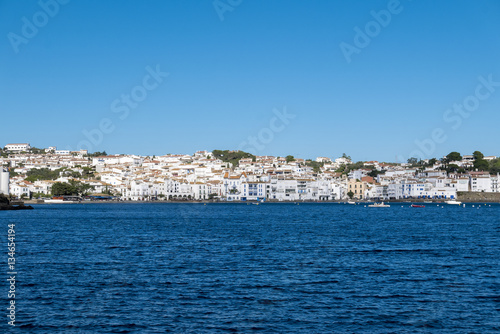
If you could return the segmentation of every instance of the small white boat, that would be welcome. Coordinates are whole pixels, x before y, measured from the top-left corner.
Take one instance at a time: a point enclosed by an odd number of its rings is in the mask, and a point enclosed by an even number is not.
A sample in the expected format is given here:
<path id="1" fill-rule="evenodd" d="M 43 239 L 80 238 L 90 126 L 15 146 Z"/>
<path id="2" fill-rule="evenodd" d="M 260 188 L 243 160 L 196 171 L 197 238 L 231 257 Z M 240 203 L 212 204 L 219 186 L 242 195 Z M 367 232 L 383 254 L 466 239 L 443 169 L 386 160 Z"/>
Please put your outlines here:
<path id="1" fill-rule="evenodd" d="M 74 201 L 65 201 L 61 199 L 46 199 L 45 198 L 44 203 L 55 204 L 68 204 L 77 203 Z"/>
<path id="2" fill-rule="evenodd" d="M 383 204 L 385 203 L 383 202 L 379 203 L 376 203 L 368 205 L 368 207 L 389 207 L 391 206 L 387 204 Z"/>
<path id="3" fill-rule="evenodd" d="M 347 203 L 349 204 L 356 205 L 356 202 L 354 201 L 348 201 Z"/>
<path id="4" fill-rule="evenodd" d="M 454 205 L 458 205 L 462 204 L 462 202 L 454 200 L 448 200 L 450 201 L 445 201 L 446 204 Z"/>

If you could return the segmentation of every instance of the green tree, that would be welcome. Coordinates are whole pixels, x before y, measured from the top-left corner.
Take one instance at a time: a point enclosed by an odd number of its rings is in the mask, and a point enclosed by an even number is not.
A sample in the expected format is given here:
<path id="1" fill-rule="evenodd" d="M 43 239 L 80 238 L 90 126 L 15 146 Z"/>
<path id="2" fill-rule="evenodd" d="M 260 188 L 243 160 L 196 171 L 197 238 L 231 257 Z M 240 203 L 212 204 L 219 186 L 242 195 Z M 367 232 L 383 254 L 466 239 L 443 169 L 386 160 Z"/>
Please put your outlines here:
<path id="1" fill-rule="evenodd" d="M 342 155 L 342 159 L 343 158 L 351 160 L 351 157 L 347 155 L 345 154 L 347 153 L 343 153 Z"/>
<path id="2" fill-rule="evenodd" d="M 45 150 L 44 149 L 40 149 L 35 147 L 31 147 L 30 152 L 34 154 L 41 154 L 45 153 Z"/>
<path id="3" fill-rule="evenodd" d="M 479 151 L 474 151 L 473 154 L 474 160 L 482 160 L 484 157 L 484 155 Z"/>
<path id="4" fill-rule="evenodd" d="M 105 152 L 107 151 L 100 152 L 98 151 L 96 152 L 87 154 L 87 157 L 92 157 L 105 156 L 109 155 Z"/>
<path id="5" fill-rule="evenodd" d="M 481 171 L 485 171 L 489 169 L 489 165 L 487 161 L 483 159 L 479 159 L 474 161 L 474 168 L 475 168 Z"/>
<path id="6" fill-rule="evenodd" d="M 474 168 L 479 170 L 484 171 L 489 169 L 489 165 L 488 161 L 484 160 L 484 155 L 479 151 L 474 151 L 473 154 L 474 160 L 473 165 L 474 163 Z"/>
<path id="7" fill-rule="evenodd" d="M 76 178 L 80 178 L 81 177 L 81 173 L 77 171 L 70 171 L 69 173 L 70 177 Z"/>
<path id="8" fill-rule="evenodd" d="M 458 165 L 454 164 L 449 164 L 446 168 L 447 173 L 452 173 L 457 172 L 461 169 Z"/>
<path id="9" fill-rule="evenodd" d="M 414 157 L 412 157 L 408 159 L 407 162 L 408 164 L 413 165 L 411 166 L 417 165 L 418 161 L 418 159 Z"/>
<path id="10" fill-rule="evenodd" d="M 32 193 L 32 196 L 31 197 L 36 199 L 39 198 L 50 197 L 50 196 L 41 192 L 35 192 L 37 193 Z"/>
<path id="11" fill-rule="evenodd" d="M 54 170 L 54 171 L 47 168 L 44 168 L 36 169 L 35 168 L 30 170 L 25 174 L 27 175 L 26 180 L 32 182 L 39 180 L 54 180 L 58 178 L 60 174 L 61 169 Z"/>
<path id="12" fill-rule="evenodd" d="M 385 173 L 385 170 L 379 171 L 377 169 L 373 168 L 372 171 L 367 174 L 367 175 L 372 177 L 375 178 L 379 175 Z"/>
<path id="13" fill-rule="evenodd" d="M 289 162 L 295 161 L 295 160 L 294 156 L 290 155 L 288 155 L 286 156 L 286 160 L 287 164 Z"/>
<path id="14" fill-rule="evenodd" d="M 342 164 L 342 166 L 341 164 L 337 170 L 335 170 L 335 172 L 340 173 L 344 173 L 344 172 L 346 169 L 346 165 Z"/>
<path id="15" fill-rule="evenodd" d="M 352 199 L 354 195 L 355 194 L 351 191 L 350 190 L 347 194 L 350 199 Z"/>
<path id="16" fill-rule="evenodd" d="M 357 162 L 352 164 L 348 164 L 346 170 L 347 168 L 347 172 L 351 172 L 350 171 L 359 169 L 364 168 L 364 163 L 363 161 L 359 161 Z"/>
<path id="17" fill-rule="evenodd" d="M 75 195 L 79 192 L 78 191 L 76 187 L 68 183 L 67 183 L 58 182 L 53 184 L 52 189 L 52 195 L 55 196 L 71 195 Z"/>
<path id="18" fill-rule="evenodd" d="M 78 182 L 75 186 L 79 195 L 86 196 L 90 194 L 90 192 L 94 190 L 94 186 L 89 185 L 89 184 Z"/>
<path id="19" fill-rule="evenodd" d="M 93 178 L 95 176 L 94 171 L 91 167 L 82 167 L 82 173 L 81 177 L 87 179 Z"/>
<path id="20" fill-rule="evenodd" d="M 446 158 L 448 162 L 455 161 L 461 161 L 462 159 L 462 157 L 459 152 L 450 152 L 446 157 Z"/>
<path id="21" fill-rule="evenodd" d="M 250 158 L 253 160 L 251 161 L 256 161 L 256 157 L 253 155 L 249 153 L 242 151 L 217 150 L 215 150 L 211 153 L 213 153 L 214 157 L 223 161 L 224 162 L 230 163 L 234 166 L 238 166 L 240 160 L 244 158 Z"/>
<path id="22" fill-rule="evenodd" d="M 322 172 L 321 171 L 321 167 L 325 164 L 322 162 L 313 161 L 310 159 L 308 159 L 305 161 L 305 165 L 313 168 L 313 172 L 318 173 Z"/>
<path id="23" fill-rule="evenodd" d="M 490 173 L 500 173 L 500 158 L 498 158 L 491 160 L 489 163 L 489 169 Z"/>
<path id="24" fill-rule="evenodd" d="M 428 166 L 432 167 L 437 161 L 437 159 L 436 158 L 433 158 L 429 159 L 427 166 Z"/>

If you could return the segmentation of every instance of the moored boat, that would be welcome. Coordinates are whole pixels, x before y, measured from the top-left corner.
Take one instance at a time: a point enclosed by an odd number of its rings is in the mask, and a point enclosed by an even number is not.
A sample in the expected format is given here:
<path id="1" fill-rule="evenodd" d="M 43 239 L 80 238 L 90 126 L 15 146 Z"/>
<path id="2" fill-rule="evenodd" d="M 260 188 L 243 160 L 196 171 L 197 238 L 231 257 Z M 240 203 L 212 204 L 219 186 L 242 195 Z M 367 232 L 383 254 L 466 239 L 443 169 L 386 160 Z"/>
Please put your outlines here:
<path id="1" fill-rule="evenodd" d="M 383 204 L 385 203 L 383 202 L 379 203 L 376 203 L 368 205 L 368 207 L 389 207 L 391 206 L 387 204 Z"/>
<path id="2" fill-rule="evenodd" d="M 448 200 L 450 201 L 445 201 L 446 204 L 455 205 L 460 205 L 462 202 L 454 200 Z"/>
<path id="3" fill-rule="evenodd" d="M 72 201 L 60 199 L 46 199 L 45 198 L 44 203 L 55 204 L 68 204 L 77 203 L 74 201 Z"/>
<path id="4" fill-rule="evenodd" d="M 416 208 L 424 208 L 425 206 L 426 205 L 422 205 L 412 204 L 411 207 Z"/>

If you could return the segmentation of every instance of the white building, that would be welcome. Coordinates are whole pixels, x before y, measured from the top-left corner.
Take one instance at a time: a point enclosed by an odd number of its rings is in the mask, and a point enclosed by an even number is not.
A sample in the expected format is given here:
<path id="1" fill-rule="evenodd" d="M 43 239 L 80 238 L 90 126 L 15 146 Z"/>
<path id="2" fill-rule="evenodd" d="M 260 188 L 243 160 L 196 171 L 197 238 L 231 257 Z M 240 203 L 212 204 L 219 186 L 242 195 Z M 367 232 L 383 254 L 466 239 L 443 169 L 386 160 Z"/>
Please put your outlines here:
<path id="1" fill-rule="evenodd" d="M 0 167 L 0 193 L 7 195 L 9 194 L 9 173 L 8 171 L 4 171 L 4 169 Z"/>
<path id="2" fill-rule="evenodd" d="M 234 200 L 238 201 L 241 200 L 242 188 L 242 183 L 246 181 L 246 173 L 242 173 L 241 175 L 230 175 L 229 173 L 225 173 L 223 181 L 223 194 L 229 202 Z"/>
<path id="3" fill-rule="evenodd" d="M 317 157 L 316 160 L 316 162 L 321 163 L 330 163 L 332 162 L 330 158 L 326 157 Z"/>
<path id="4" fill-rule="evenodd" d="M 469 178 L 467 177 L 462 177 L 455 179 L 450 182 L 450 186 L 456 189 L 457 192 L 464 192 L 469 191 Z"/>
<path id="5" fill-rule="evenodd" d="M 340 183 L 330 181 L 332 182 L 329 182 L 330 195 L 332 200 L 339 200 L 347 196 L 346 186 Z"/>
<path id="6" fill-rule="evenodd" d="M 335 163 L 338 165 L 344 165 L 352 163 L 351 159 L 343 157 L 342 157 L 335 159 Z"/>
<path id="7" fill-rule="evenodd" d="M 138 166 L 142 164 L 144 160 L 144 158 L 135 156 L 129 156 L 113 155 L 109 155 L 107 156 L 103 156 L 93 157 L 92 160 L 92 165 L 103 165 L 124 164 L 128 164 L 126 163 L 132 164 Z"/>
<path id="8" fill-rule="evenodd" d="M 21 183 L 22 184 L 13 184 L 10 188 L 10 193 L 18 198 L 23 198 L 23 195 L 25 198 L 29 198 L 30 196 L 30 191 L 29 187 L 25 184 Z"/>
<path id="9" fill-rule="evenodd" d="M 108 155 L 110 156 L 103 156 L 93 157 L 92 161 L 92 165 L 95 165 L 93 166 L 100 164 L 104 165 L 113 164 L 119 164 L 120 162 L 120 156 L 112 155 Z"/>
<path id="10" fill-rule="evenodd" d="M 130 185 L 130 189 L 128 189 L 124 195 L 128 199 L 135 201 L 143 200 L 147 200 L 150 195 L 152 195 L 150 192 L 150 188 L 148 184 L 134 181 L 132 181 Z"/>
<path id="11" fill-rule="evenodd" d="M 443 187 L 445 188 L 433 188 L 423 194 L 428 198 L 451 199 L 456 199 L 457 195 L 456 194 L 456 189 L 447 187 Z"/>
<path id="12" fill-rule="evenodd" d="M 199 200 L 208 199 L 209 193 L 209 186 L 206 184 L 202 182 L 195 182 L 191 184 L 191 187 L 194 199 Z"/>
<path id="13" fill-rule="evenodd" d="M 382 200 L 389 199 L 388 191 L 389 185 L 375 185 L 368 189 L 367 198 Z"/>
<path id="14" fill-rule="evenodd" d="M 31 148 L 30 144 L 28 143 L 22 143 L 18 144 L 7 144 L 4 148 L 5 150 L 13 152 L 22 152 L 22 151 L 26 152 L 30 150 Z"/>
<path id="15" fill-rule="evenodd" d="M 364 177 L 368 175 L 368 173 L 372 170 L 364 169 L 356 169 L 358 170 L 353 170 L 349 172 L 348 177 L 350 179 L 356 179 L 360 180 Z"/>
<path id="16" fill-rule="evenodd" d="M 265 199 L 265 197 L 266 183 L 262 182 L 243 182 L 242 185 L 241 200 L 260 200 Z"/>
<path id="17" fill-rule="evenodd" d="M 471 191 L 476 192 L 491 192 L 492 190 L 492 181 L 488 172 L 471 172 L 470 175 L 470 187 Z"/>
<path id="18" fill-rule="evenodd" d="M 298 181 L 294 179 L 271 179 L 269 192 L 268 193 L 268 198 L 275 200 L 284 201 L 296 201 L 302 199 L 302 196 L 307 197 L 307 189 L 298 188 Z"/>

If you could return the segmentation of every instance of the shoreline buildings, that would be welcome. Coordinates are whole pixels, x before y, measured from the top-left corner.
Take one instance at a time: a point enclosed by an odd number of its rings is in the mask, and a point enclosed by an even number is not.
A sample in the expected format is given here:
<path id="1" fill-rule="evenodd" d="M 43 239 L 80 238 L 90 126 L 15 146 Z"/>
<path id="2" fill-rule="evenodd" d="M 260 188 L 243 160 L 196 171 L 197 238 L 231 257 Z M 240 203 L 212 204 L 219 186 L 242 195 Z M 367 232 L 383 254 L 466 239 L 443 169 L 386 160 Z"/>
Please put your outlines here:
<path id="1" fill-rule="evenodd" d="M 462 174 L 446 172 L 439 161 L 425 167 L 416 168 L 406 164 L 389 164 L 372 161 L 355 164 L 360 167 L 345 173 L 339 172 L 352 162 L 346 157 L 334 159 L 320 157 L 316 159 L 316 165 L 302 159 L 286 159 L 281 157 L 263 156 L 242 159 L 234 166 L 213 156 L 212 152 L 199 151 L 191 155 L 177 155 L 149 156 L 127 155 L 88 156 L 86 151 L 59 151 L 53 146 L 40 153 L 28 153 L 13 151 L 0 159 L 0 191 L 21 198 L 28 198 L 51 194 L 52 185 L 58 182 L 77 182 L 86 186 L 90 193 L 99 194 L 106 193 L 118 196 L 125 200 L 137 201 L 154 199 L 175 200 L 181 199 L 204 200 L 216 198 L 227 201 L 269 200 L 280 201 L 296 201 L 309 200 L 318 201 L 354 199 L 363 200 L 381 200 L 415 198 L 432 198 L 455 199 L 458 191 L 489 192 L 500 192 L 500 175 L 486 172 L 470 171 Z M 48 180 L 31 178 L 27 175 L 38 168 L 55 172 L 56 177 Z M 470 166 L 470 159 L 465 155 L 462 160 L 452 163 L 465 167 Z M 12 172 L 10 179 L 5 167 Z"/>

